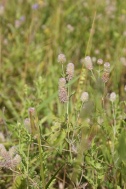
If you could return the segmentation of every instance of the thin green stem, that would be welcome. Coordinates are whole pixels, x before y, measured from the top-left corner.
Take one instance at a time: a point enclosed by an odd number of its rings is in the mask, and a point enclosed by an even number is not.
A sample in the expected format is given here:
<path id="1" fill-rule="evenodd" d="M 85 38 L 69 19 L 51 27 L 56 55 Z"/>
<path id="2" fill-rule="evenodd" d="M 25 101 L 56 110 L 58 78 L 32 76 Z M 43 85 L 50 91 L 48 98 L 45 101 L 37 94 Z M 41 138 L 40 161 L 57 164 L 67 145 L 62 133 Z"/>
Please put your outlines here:
<path id="1" fill-rule="evenodd" d="M 112 101 L 112 109 L 113 123 L 113 127 L 112 125 L 113 129 L 113 147 L 112 152 L 114 157 L 115 144 L 116 130 L 116 116 L 114 104 Z"/>
<path id="2" fill-rule="evenodd" d="M 96 80 L 95 76 L 92 70 L 91 68 L 90 72 L 91 71 L 93 79 L 94 79 L 95 82 Z"/>
<path id="3" fill-rule="evenodd" d="M 116 130 L 116 117 L 114 104 L 112 101 L 112 106 L 113 118 L 113 130 L 114 138 L 115 140 Z"/>
<path id="4" fill-rule="evenodd" d="M 41 145 L 41 135 L 40 126 L 39 128 L 39 132 L 38 135 L 39 133 L 38 138 L 38 143 L 39 151 L 40 165 L 40 175 L 42 180 L 43 188 L 44 189 L 46 189 L 45 177 L 44 173 L 44 169 L 43 156 L 43 151 Z"/>
<path id="5" fill-rule="evenodd" d="M 63 77 L 65 77 L 64 66 L 62 62 L 62 71 Z"/>
<path id="6" fill-rule="evenodd" d="M 84 102 L 82 102 L 80 109 L 77 115 L 77 117 L 76 124 L 77 124 L 79 119 L 81 110 L 84 104 Z"/>
<path id="7" fill-rule="evenodd" d="M 28 144 L 28 148 L 27 157 L 27 178 L 29 174 L 29 156 L 30 148 L 30 144 Z M 29 189 L 28 178 L 27 179 L 27 189 Z"/>
<path id="8" fill-rule="evenodd" d="M 69 84 L 68 86 L 68 95 L 67 108 L 66 112 L 67 116 L 67 126 L 68 138 L 69 140 L 69 99 L 70 101 L 69 96 Z"/>

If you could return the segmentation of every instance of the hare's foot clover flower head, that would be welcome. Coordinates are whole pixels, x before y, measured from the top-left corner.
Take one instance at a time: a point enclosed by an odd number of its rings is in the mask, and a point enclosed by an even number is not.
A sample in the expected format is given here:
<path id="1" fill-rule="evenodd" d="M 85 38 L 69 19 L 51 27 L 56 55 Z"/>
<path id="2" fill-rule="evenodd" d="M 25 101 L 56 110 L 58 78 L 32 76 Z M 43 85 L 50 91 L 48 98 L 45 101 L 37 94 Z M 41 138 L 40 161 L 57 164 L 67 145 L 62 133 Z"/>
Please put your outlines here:
<path id="1" fill-rule="evenodd" d="M 8 151 L 11 157 L 13 158 L 16 154 L 17 151 L 15 146 L 13 146 L 8 150 L 10 151 Z"/>
<path id="2" fill-rule="evenodd" d="M 81 100 L 83 103 L 88 101 L 89 97 L 89 94 L 87 92 L 83 92 L 81 96 Z"/>
<path id="3" fill-rule="evenodd" d="M 58 62 L 62 64 L 66 62 L 66 58 L 64 54 L 59 54 L 58 57 Z"/>
<path id="4" fill-rule="evenodd" d="M 102 65 L 103 64 L 103 60 L 102 59 L 98 59 L 97 62 L 98 65 Z"/>
<path id="5" fill-rule="evenodd" d="M 63 103 L 67 102 L 68 99 L 66 86 L 66 82 L 65 78 L 60 78 L 59 81 L 59 99 L 61 103 Z"/>
<path id="6" fill-rule="evenodd" d="M 67 79 L 66 77 L 67 81 L 69 81 L 73 78 L 74 74 L 74 64 L 73 63 L 69 63 L 68 62 L 66 71 Z"/>
<path id="7" fill-rule="evenodd" d="M 93 69 L 93 65 L 92 60 L 90 56 L 86 56 L 84 60 L 85 67 L 90 70 L 92 70 Z"/>
<path id="8" fill-rule="evenodd" d="M 107 61 L 104 65 L 104 72 L 110 73 L 110 63 L 108 62 Z"/>
<path id="9" fill-rule="evenodd" d="M 114 92 L 113 91 L 110 95 L 110 101 L 113 102 L 116 100 L 116 93 Z"/>
<path id="10" fill-rule="evenodd" d="M 105 84 L 109 79 L 109 73 L 108 72 L 104 72 L 102 76 L 102 79 Z"/>
<path id="11" fill-rule="evenodd" d="M 12 162 L 13 164 L 12 165 L 14 169 L 19 163 L 20 165 L 21 159 L 20 155 L 16 154 L 15 157 L 14 157 Z"/>
<path id="12" fill-rule="evenodd" d="M 20 155 L 16 154 L 16 149 L 15 147 L 11 147 L 8 152 L 7 150 L 6 150 L 3 144 L 0 144 L 0 166 L 1 168 L 14 169 L 16 166 L 17 168 L 18 163 L 19 165 L 21 161 L 21 159 Z"/>
<path id="13" fill-rule="evenodd" d="M 60 78 L 59 81 L 59 88 L 65 87 L 66 86 L 66 82 L 65 78 Z"/>
<path id="14" fill-rule="evenodd" d="M 34 107 L 30 107 L 28 110 L 29 115 L 34 116 L 35 114 L 35 108 Z"/>

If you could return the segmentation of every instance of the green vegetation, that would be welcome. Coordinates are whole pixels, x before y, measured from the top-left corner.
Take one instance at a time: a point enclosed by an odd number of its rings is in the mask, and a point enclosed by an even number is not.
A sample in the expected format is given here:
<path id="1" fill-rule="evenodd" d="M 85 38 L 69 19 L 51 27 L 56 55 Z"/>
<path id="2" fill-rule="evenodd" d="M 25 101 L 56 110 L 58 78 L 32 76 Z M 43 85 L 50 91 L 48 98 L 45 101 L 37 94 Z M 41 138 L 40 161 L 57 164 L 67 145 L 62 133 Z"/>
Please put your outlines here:
<path id="1" fill-rule="evenodd" d="M 0 189 L 126 189 L 126 2 L 118 0 L 33 0 L 1 0 L 0 5 Z"/>

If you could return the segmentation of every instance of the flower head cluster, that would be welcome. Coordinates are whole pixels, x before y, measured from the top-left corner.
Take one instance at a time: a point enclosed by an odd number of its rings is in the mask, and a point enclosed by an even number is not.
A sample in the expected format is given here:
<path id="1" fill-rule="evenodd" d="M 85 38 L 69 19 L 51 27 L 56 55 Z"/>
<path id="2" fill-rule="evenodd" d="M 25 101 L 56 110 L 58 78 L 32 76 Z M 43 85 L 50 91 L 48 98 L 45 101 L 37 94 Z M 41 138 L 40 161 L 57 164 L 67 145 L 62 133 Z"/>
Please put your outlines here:
<path id="1" fill-rule="evenodd" d="M 68 63 L 67 66 L 66 72 L 67 78 L 66 76 L 67 81 L 69 81 L 73 78 L 74 74 L 74 64 L 72 63 Z"/>
<path id="2" fill-rule="evenodd" d="M 66 62 L 66 58 L 64 54 L 59 54 L 58 57 L 58 62 L 62 64 Z"/>
<path id="3" fill-rule="evenodd" d="M 109 79 L 109 73 L 105 72 L 104 72 L 102 76 L 102 79 L 105 84 Z"/>
<path id="4" fill-rule="evenodd" d="M 103 60 L 102 59 L 98 59 L 97 62 L 98 65 L 102 65 L 103 64 Z"/>
<path id="5" fill-rule="evenodd" d="M 109 62 L 105 62 L 104 65 L 104 71 L 102 77 L 103 82 L 105 83 L 109 80 L 110 68 L 110 63 Z"/>
<path id="6" fill-rule="evenodd" d="M 90 70 L 92 70 L 93 69 L 93 65 L 92 60 L 90 56 L 86 56 L 84 60 L 85 67 Z"/>
<path id="7" fill-rule="evenodd" d="M 87 92 L 83 92 L 81 96 L 81 101 L 84 102 L 88 101 L 89 97 L 89 94 Z"/>
<path id="8" fill-rule="evenodd" d="M 113 102 L 116 100 L 116 93 L 114 92 L 113 91 L 110 95 L 110 101 Z"/>
<path id="9" fill-rule="evenodd" d="M 21 161 L 21 159 L 20 154 L 19 156 L 16 152 L 16 148 L 14 146 L 9 149 L 9 150 L 8 152 L 3 144 L 0 144 L 0 167 L 3 168 L 1 167 L 9 169 L 14 169 Z"/>
<path id="10" fill-rule="evenodd" d="M 66 82 L 65 78 L 60 78 L 59 81 L 59 99 L 61 103 L 63 103 L 67 102 L 68 99 L 66 86 Z"/>
<path id="11" fill-rule="evenodd" d="M 110 63 L 108 62 L 107 61 L 104 65 L 104 72 L 110 73 Z"/>
<path id="12" fill-rule="evenodd" d="M 35 114 L 35 108 L 34 107 L 30 107 L 28 110 L 28 114 L 32 116 L 36 115 Z"/>

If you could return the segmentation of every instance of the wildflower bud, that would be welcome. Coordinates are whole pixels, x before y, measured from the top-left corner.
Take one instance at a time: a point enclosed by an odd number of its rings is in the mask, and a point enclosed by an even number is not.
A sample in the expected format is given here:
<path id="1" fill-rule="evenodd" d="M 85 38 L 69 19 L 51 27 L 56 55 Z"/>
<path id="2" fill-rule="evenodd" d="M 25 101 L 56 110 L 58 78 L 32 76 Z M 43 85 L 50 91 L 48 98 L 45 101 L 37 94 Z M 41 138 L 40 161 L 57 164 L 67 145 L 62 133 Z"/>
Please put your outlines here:
<path id="1" fill-rule="evenodd" d="M 116 100 L 116 93 L 114 92 L 113 91 L 110 95 L 110 101 L 113 102 Z"/>
<path id="2" fill-rule="evenodd" d="M 105 84 L 109 79 L 109 73 L 108 72 L 104 72 L 102 76 L 102 79 Z"/>
<path id="3" fill-rule="evenodd" d="M 69 81 L 73 78 L 74 74 L 74 64 L 73 63 L 69 63 L 68 65 L 67 63 L 66 75 L 67 73 L 67 81 Z"/>
<path id="4" fill-rule="evenodd" d="M 66 82 L 65 78 L 60 78 L 59 81 L 59 99 L 61 103 L 63 103 L 67 102 L 68 99 L 66 86 Z"/>
<path id="5" fill-rule="evenodd" d="M 28 110 L 29 115 L 34 116 L 35 114 L 35 108 L 34 107 L 30 107 Z"/>
<path id="6" fill-rule="evenodd" d="M 104 65 L 104 72 L 110 73 L 110 63 L 108 62 L 107 61 Z"/>
<path id="7" fill-rule="evenodd" d="M 102 65 L 103 64 L 103 60 L 102 59 L 98 59 L 97 62 L 98 65 Z"/>
<path id="8" fill-rule="evenodd" d="M 58 57 L 58 62 L 62 64 L 66 62 L 66 58 L 64 54 L 59 54 Z"/>
<path id="9" fill-rule="evenodd" d="M 84 63 L 87 69 L 92 70 L 93 68 L 93 64 L 90 56 L 86 56 L 84 60 Z"/>
<path id="10" fill-rule="evenodd" d="M 89 97 L 89 94 L 87 92 L 83 92 L 81 96 L 81 101 L 84 102 L 88 101 Z"/>

